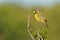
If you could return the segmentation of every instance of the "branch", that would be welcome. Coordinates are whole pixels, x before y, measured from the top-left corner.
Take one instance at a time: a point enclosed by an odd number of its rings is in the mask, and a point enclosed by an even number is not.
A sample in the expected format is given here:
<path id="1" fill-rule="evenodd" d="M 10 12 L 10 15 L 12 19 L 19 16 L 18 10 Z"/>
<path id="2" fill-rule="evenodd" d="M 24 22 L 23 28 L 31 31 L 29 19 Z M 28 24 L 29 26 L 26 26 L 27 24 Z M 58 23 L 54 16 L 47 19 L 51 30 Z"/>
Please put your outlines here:
<path id="1" fill-rule="evenodd" d="M 32 39 L 35 40 L 33 36 L 30 31 L 30 15 L 29 13 L 28 18 L 27 30 Z"/>
<path id="2" fill-rule="evenodd" d="M 38 40 L 44 40 L 42 36 L 40 34 L 40 24 L 39 22 L 38 32 L 37 30 Z"/>

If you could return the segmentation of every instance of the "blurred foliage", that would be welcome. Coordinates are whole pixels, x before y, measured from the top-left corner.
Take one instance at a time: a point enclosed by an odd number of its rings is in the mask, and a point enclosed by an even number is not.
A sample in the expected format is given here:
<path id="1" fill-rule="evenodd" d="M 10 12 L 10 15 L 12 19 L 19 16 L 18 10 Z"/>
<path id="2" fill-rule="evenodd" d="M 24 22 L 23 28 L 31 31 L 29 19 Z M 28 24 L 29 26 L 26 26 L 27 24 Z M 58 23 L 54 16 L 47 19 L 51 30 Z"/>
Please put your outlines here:
<path id="1" fill-rule="evenodd" d="M 34 15 L 31 10 L 33 8 L 29 9 L 31 8 L 27 9 L 22 8 L 22 6 L 13 4 L 4 4 L 0 5 L 0 40 L 32 40 L 29 34 L 28 33 L 26 27 L 27 29 L 27 17 L 30 12 L 31 16 L 31 25 L 30 23 L 31 27 L 34 27 L 32 28 L 37 30 L 35 30 L 34 31 L 38 30 L 37 29 L 37 26 L 38 26 L 36 20 L 34 20 Z M 47 35 L 48 36 L 46 40 L 59 40 L 60 38 L 60 5 L 56 5 L 55 7 L 49 9 L 45 8 L 40 8 L 42 7 L 38 8 L 42 10 L 41 11 L 45 13 L 48 19 L 49 31 Z"/>

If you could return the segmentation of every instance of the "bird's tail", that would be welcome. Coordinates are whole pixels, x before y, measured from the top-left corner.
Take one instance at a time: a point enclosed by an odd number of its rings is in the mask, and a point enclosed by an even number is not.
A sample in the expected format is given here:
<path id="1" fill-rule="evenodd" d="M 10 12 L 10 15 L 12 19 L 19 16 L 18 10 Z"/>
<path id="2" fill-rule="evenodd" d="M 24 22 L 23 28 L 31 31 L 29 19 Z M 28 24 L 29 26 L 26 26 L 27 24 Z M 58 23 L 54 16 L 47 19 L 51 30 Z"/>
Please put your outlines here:
<path id="1" fill-rule="evenodd" d="M 49 29 L 48 24 L 47 22 L 45 23 L 47 28 Z"/>

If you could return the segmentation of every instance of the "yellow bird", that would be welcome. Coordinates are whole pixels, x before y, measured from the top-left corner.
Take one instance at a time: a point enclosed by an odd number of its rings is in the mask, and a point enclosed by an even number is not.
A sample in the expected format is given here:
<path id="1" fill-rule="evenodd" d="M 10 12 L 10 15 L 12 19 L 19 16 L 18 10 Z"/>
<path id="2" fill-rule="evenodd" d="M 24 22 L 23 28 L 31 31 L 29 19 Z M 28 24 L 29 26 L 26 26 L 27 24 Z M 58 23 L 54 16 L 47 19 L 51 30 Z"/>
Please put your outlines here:
<path id="1" fill-rule="evenodd" d="M 37 9 L 35 9 L 37 8 L 33 9 L 33 11 L 35 18 L 39 23 L 43 23 L 46 24 L 46 25 L 48 29 L 47 19 L 43 13 Z"/>

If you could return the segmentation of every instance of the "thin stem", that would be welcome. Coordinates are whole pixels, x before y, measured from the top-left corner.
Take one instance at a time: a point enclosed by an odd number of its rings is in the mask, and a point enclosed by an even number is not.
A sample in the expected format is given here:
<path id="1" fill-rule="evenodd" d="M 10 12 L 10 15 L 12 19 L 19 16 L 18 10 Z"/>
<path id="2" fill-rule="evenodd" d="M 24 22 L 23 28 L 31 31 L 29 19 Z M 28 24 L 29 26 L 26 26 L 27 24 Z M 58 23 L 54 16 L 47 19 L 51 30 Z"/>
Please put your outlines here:
<path id="1" fill-rule="evenodd" d="M 40 40 L 40 35 L 39 37 L 40 33 L 39 35 L 40 28 L 39 26 L 37 33 L 38 37 L 38 40 Z"/>
<path id="2" fill-rule="evenodd" d="M 40 35 L 40 40 L 44 40 L 40 34 L 39 37 Z"/>
<path id="3" fill-rule="evenodd" d="M 33 36 L 30 31 L 30 24 L 29 26 L 30 22 L 30 15 L 29 13 L 28 18 L 27 30 L 33 40 L 35 40 Z"/>
<path id="4" fill-rule="evenodd" d="M 40 24 L 39 22 L 38 32 L 37 30 L 38 36 L 38 40 L 44 40 L 40 34 Z"/>

